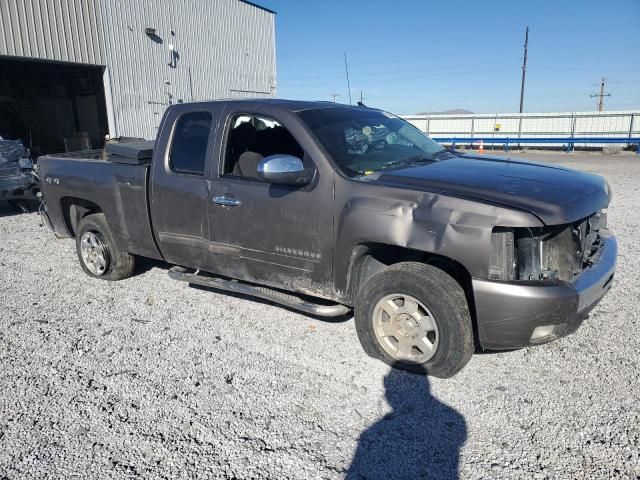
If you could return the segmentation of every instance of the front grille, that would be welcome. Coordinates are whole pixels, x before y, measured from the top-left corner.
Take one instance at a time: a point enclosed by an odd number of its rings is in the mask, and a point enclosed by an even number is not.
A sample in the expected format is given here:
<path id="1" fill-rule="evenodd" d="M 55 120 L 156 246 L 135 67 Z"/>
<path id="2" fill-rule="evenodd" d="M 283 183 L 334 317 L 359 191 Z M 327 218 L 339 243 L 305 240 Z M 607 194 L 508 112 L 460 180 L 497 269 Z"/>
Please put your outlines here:
<path id="1" fill-rule="evenodd" d="M 11 163 L 13 164 L 0 165 L 0 178 L 4 178 L 16 176 L 20 175 L 21 171 L 20 167 L 15 164 Z"/>

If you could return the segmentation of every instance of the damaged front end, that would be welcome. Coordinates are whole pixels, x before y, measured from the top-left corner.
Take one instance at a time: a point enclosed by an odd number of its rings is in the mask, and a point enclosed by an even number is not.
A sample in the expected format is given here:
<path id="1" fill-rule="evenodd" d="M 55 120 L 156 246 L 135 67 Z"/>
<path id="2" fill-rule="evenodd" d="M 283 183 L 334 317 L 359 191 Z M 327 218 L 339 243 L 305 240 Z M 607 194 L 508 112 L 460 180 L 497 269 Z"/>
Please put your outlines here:
<path id="1" fill-rule="evenodd" d="M 560 280 L 570 282 L 592 264 L 598 253 L 601 243 L 599 233 L 601 229 L 606 229 L 607 224 L 606 209 L 602 209 L 590 216 L 572 224 L 531 228 L 494 228 L 491 238 L 491 258 L 488 278 L 496 280 Z"/>
<path id="2" fill-rule="evenodd" d="M 4 200 L 14 202 L 37 199 L 37 195 L 40 190 L 40 184 L 38 175 L 29 154 L 29 150 L 24 147 L 20 141 L 6 140 L 0 140 L 0 200 Z"/>
<path id="3" fill-rule="evenodd" d="M 610 288 L 613 282 L 617 253 L 617 240 L 606 227 L 606 209 L 602 209 L 587 217 L 571 224 L 533 228 L 495 228 L 492 233 L 489 279 L 472 279 L 481 347 L 488 349 L 507 349 L 545 343 L 574 332 Z"/>

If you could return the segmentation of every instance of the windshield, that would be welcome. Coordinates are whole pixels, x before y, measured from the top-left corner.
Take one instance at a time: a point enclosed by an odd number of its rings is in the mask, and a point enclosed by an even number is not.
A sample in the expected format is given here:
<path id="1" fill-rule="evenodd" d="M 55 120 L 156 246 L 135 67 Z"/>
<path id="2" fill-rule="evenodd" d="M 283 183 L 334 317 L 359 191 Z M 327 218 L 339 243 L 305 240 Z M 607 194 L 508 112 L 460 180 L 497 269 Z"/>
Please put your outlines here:
<path id="1" fill-rule="evenodd" d="M 441 145 L 430 139 L 421 131 L 407 122 L 391 114 L 373 109 L 361 108 L 338 107 L 303 111 L 298 114 L 310 127 L 344 173 L 350 177 L 364 175 L 389 168 L 433 161 L 438 154 L 445 151 Z"/>

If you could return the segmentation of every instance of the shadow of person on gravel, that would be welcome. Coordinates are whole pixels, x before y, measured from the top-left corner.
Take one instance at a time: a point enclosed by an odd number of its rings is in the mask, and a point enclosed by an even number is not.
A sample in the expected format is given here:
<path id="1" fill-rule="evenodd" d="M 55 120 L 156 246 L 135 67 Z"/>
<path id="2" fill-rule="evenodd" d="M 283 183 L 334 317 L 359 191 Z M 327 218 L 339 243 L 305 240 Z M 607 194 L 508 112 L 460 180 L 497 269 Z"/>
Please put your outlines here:
<path id="1" fill-rule="evenodd" d="M 467 427 L 463 416 L 455 410 L 431 396 L 427 377 L 392 369 L 384 379 L 387 401 L 394 410 L 364 431 L 360 437 L 357 449 L 346 475 L 348 480 L 429 479 L 457 479 L 459 475 L 459 458 L 460 450 L 467 438 Z"/>

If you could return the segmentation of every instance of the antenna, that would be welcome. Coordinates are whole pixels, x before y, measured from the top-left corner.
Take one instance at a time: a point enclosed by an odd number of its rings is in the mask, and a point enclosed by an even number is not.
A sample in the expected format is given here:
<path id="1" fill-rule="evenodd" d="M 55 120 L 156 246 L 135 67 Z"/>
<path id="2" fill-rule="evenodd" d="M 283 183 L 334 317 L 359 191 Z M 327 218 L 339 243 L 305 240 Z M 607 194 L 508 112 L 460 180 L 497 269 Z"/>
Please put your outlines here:
<path id="1" fill-rule="evenodd" d="M 358 106 L 362 107 L 366 107 L 366 105 L 364 103 L 365 97 L 363 97 L 363 92 L 364 91 L 360 90 L 360 99 L 357 103 Z"/>
<path id="2" fill-rule="evenodd" d="M 348 89 L 349 99 L 349 104 L 352 105 L 351 92 L 350 88 L 349 73 L 347 59 L 347 55 L 348 54 L 344 53 L 345 66 Z"/>
<path id="3" fill-rule="evenodd" d="M 523 57 L 522 74 L 521 86 L 520 101 L 520 107 L 519 112 L 523 114 L 524 96 L 526 70 L 528 47 L 529 28 L 527 25 L 525 35 L 524 53 Z"/>
<path id="4" fill-rule="evenodd" d="M 337 102 L 336 101 L 336 97 L 340 96 L 340 94 L 335 92 L 332 92 L 330 95 L 332 98 L 333 103 Z"/>

